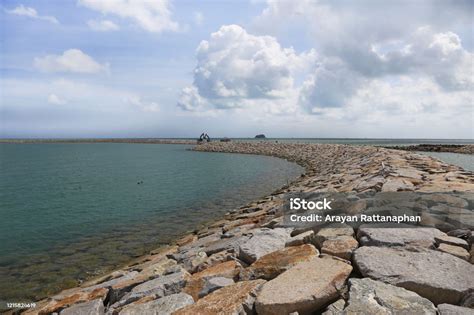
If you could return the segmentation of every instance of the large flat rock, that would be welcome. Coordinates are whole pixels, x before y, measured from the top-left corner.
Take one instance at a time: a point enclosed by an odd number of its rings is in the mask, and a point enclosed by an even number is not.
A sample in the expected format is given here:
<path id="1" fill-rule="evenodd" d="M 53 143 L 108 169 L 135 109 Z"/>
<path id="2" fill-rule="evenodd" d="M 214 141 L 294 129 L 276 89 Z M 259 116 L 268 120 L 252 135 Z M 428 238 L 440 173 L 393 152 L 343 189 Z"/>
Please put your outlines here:
<path id="1" fill-rule="evenodd" d="M 204 279 L 204 284 L 201 291 L 199 292 L 198 297 L 201 298 L 221 288 L 234 284 L 235 282 L 231 279 L 223 277 L 215 277 L 213 278 L 208 278 Z"/>
<path id="2" fill-rule="evenodd" d="M 365 314 L 369 315 L 388 314 L 436 314 L 436 309 L 432 302 L 427 299 L 420 296 L 414 292 L 405 289 L 368 278 L 358 279 L 354 278 L 349 280 L 350 289 L 348 302 L 344 310 L 343 314 Z"/>
<path id="3" fill-rule="evenodd" d="M 233 237 L 220 239 L 220 240 L 213 242 L 207 245 L 203 250 L 209 256 L 215 253 L 226 250 L 232 252 L 237 252 L 238 254 L 238 250 L 241 244 L 245 243 L 251 237 L 247 236 L 235 236 Z"/>
<path id="4" fill-rule="evenodd" d="M 170 315 L 175 311 L 186 306 L 194 303 L 193 299 L 190 295 L 183 293 L 177 293 L 160 298 L 156 300 L 151 301 L 144 303 L 133 303 L 128 305 L 122 309 L 119 313 L 119 315 Z"/>
<path id="5" fill-rule="evenodd" d="M 435 304 L 445 303 L 458 304 L 464 295 L 470 290 L 474 288 L 474 266 L 467 262 L 461 259 L 448 254 L 433 250 L 422 248 L 398 248 L 365 246 L 359 248 L 354 252 L 353 261 L 363 276 L 368 277 L 411 290 L 430 300 Z"/>
<path id="6" fill-rule="evenodd" d="M 436 237 L 445 236 L 447 235 L 436 228 L 422 227 L 386 227 L 382 224 L 378 225 L 361 225 L 358 230 L 357 237 L 362 246 L 393 246 L 416 245 L 427 247 L 434 246 Z"/>
<path id="7" fill-rule="evenodd" d="M 239 251 L 239 258 L 243 261 L 250 264 L 258 259 L 263 256 L 274 251 L 284 248 L 286 241 L 290 238 L 290 234 L 288 230 L 283 228 L 279 228 L 271 229 L 262 228 L 253 234 L 251 238 L 240 246 Z"/>
<path id="8" fill-rule="evenodd" d="M 351 266 L 339 260 L 333 259 L 327 259 L 315 258 L 309 261 L 300 263 L 263 285 L 262 289 L 257 297 L 256 306 L 257 313 L 260 315 L 281 314 L 288 314 L 297 311 L 300 315 L 305 314 L 309 314 L 318 310 L 325 305 L 336 300 L 339 296 L 339 290 L 344 286 L 345 282 L 352 270 Z"/>
<path id="9" fill-rule="evenodd" d="M 186 283 L 189 278 L 189 274 L 184 271 L 174 273 L 170 274 L 161 276 L 152 280 L 147 281 L 133 288 L 130 293 L 124 296 L 123 300 L 130 302 L 142 298 L 142 297 L 152 295 L 157 297 L 161 297 L 172 294 L 177 293 L 184 287 Z"/>
<path id="10" fill-rule="evenodd" d="M 87 314 L 100 315 L 104 314 L 104 307 L 103 300 L 101 299 L 97 299 L 90 301 L 77 304 L 65 309 L 60 312 L 60 315 L 82 315 Z"/>
<path id="11" fill-rule="evenodd" d="M 204 315 L 227 314 L 252 314 L 255 296 L 265 280 L 254 280 L 252 281 L 242 281 L 229 286 L 224 287 L 210 294 L 199 300 L 194 304 L 181 309 L 172 314 L 176 315 L 184 315 L 195 314 Z"/>
<path id="12" fill-rule="evenodd" d="M 287 247 L 283 249 L 270 253 L 262 257 L 241 272 L 241 279 L 248 280 L 260 278 L 271 280 L 283 272 L 289 269 L 293 266 L 301 262 L 310 260 L 318 256 L 318 250 L 312 245 L 306 244 L 304 245 Z"/>

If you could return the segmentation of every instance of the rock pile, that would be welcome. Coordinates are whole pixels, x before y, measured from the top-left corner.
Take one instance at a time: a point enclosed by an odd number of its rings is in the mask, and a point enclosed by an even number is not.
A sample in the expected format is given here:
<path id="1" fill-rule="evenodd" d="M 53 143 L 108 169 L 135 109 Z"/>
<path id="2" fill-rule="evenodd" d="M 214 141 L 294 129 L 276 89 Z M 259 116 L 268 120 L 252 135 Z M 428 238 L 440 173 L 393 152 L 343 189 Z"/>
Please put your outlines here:
<path id="1" fill-rule="evenodd" d="M 470 218 L 474 201 L 472 194 L 442 196 L 424 200 L 427 207 L 435 208 L 429 215 L 427 228 L 375 228 L 363 225 L 357 227 L 343 226 L 318 228 L 304 227 L 298 228 L 285 226 L 281 216 L 287 194 L 294 192 L 322 192 L 333 191 L 358 193 L 393 191 L 448 192 L 453 191 L 474 192 L 474 174 L 425 156 L 381 148 L 340 145 L 311 145 L 260 143 L 226 143 L 215 142 L 196 147 L 198 151 L 228 152 L 271 155 L 294 161 L 306 167 L 306 174 L 290 185 L 262 199 L 230 212 L 225 217 L 194 233 L 177 240 L 175 244 L 154 252 L 128 267 L 39 302 L 35 309 L 26 310 L 25 314 L 233 314 L 418 314 L 472 314 L 474 306 L 474 292 L 473 237 L 470 229 L 449 228 L 449 222 L 442 221 L 444 229 L 439 229 L 436 214 L 450 212 Z M 368 207 L 368 201 L 356 202 L 351 210 L 355 213 Z"/>

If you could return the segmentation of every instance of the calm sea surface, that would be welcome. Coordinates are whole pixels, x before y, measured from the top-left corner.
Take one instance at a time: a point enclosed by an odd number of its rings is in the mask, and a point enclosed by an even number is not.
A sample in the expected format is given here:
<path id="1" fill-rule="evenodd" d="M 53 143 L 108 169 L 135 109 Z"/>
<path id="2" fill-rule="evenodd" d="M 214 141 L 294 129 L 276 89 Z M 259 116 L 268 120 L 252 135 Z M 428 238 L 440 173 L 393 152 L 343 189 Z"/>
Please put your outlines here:
<path id="1" fill-rule="evenodd" d="M 422 154 L 431 156 L 439 159 L 447 163 L 457 165 L 462 167 L 466 170 L 474 172 L 474 155 L 462 154 L 446 152 L 417 152 L 418 154 Z"/>
<path id="2" fill-rule="evenodd" d="M 188 151 L 184 145 L 166 145 L 101 143 L 97 144 L 0 144 L 0 300 L 12 302 L 34 300 L 65 287 L 76 285 L 77 281 L 107 271 L 167 242 L 207 221 L 217 218 L 229 210 L 273 191 L 300 175 L 304 170 L 295 164 L 275 158 L 249 155 L 205 153 Z"/>

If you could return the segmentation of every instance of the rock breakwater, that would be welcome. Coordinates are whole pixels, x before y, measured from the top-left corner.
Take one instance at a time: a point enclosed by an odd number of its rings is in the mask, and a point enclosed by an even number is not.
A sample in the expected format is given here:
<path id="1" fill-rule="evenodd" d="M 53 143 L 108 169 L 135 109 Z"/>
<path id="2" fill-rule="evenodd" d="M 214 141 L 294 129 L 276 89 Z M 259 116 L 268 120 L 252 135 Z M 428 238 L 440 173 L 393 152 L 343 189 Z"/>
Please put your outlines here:
<path id="1" fill-rule="evenodd" d="M 450 145 L 444 144 L 418 144 L 420 145 L 398 146 L 392 146 L 387 148 L 409 151 L 415 151 L 438 152 L 448 152 L 466 154 L 474 154 L 474 145 L 464 145 L 448 144 Z"/>
<path id="2" fill-rule="evenodd" d="M 313 144 L 227 143 L 215 142 L 197 146 L 195 151 L 259 154 L 279 157 L 298 163 L 306 168 L 306 173 L 294 182 L 268 196 L 230 212 L 223 218 L 196 231 L 116 272 L 38 302 L 36 308 L 24 310 L 25 314 L 308 314 L 316 313 L 333 314 L 436 314 L 450 311 L 472 313 L 474 298 L 472 232 L 470 228 L 459 229 L 436 214 L 447 213 L 463 216 L 463 222 L 471 222 L 474 202 L 474 174 L 432 158 L 407 152 L 366 146 Z M 394 227 L 377 229 L 367 225 L 356 227 L 345 225 L 288 227 L 283 220 L 283 213 L 288 194 L 337 192 L 354 194 L 350 210 L 355 214 L 375 206 L 384 206 L 367 197 L 372 193 L 403 192 L 430 193 L 416 197 L 422 205 L 432 210 L 423 222 L 425 228 Z"/>

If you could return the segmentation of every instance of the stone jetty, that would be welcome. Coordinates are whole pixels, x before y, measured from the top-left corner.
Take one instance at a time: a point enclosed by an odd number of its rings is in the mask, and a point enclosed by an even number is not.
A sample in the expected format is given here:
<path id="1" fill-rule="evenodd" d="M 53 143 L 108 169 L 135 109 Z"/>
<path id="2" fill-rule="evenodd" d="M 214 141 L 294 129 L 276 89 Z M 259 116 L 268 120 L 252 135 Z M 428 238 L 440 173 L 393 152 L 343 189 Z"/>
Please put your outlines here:
<path id="1" fill-rule="evenodd" d="M 416 145 L 398 146 L 387 147 L 389 148 L 401 150 L 412 151 L 438 152 L 447 152 L 465 154 L 474 154 L 474 145 L 470 144 L 461 145 L 453 144 L 420 144 Z"/>
<path id="2" fill-rule="evenodd" d="M 365 146 L 310 144 L 212 142 L 195 147 L 196 151 L 254 154 L 273 156 L 295 162 L 305 167 L 306 173 L 288 185 L 261 199 L 229 212 L 223 217 L 163 248 L 157 250 L 122 269 L 38 302 L 35 308 L 21 311 L 28 314 L 259 314 L 474 314 L 474 266 L 473 237 L 474 173 L 430 157 L 403 151 Z M 413 193 L 411 198 L 417 201 L 414 211 L 422 215 L 421 228 L 398 227 L 380 228 L 369 225 L 288 226 L 283 219 L 288 196 L 293 193 L 342 193 L 348 196 L 350 212 L 356 215 L 387 207 L 386 200 L 373 199 L 377 193 Z M 394 209 L 406 202 L 407 198 L 398 198 Z"/>

